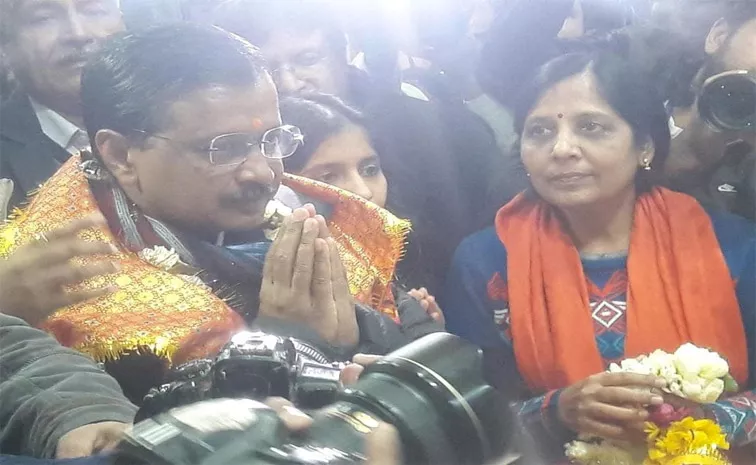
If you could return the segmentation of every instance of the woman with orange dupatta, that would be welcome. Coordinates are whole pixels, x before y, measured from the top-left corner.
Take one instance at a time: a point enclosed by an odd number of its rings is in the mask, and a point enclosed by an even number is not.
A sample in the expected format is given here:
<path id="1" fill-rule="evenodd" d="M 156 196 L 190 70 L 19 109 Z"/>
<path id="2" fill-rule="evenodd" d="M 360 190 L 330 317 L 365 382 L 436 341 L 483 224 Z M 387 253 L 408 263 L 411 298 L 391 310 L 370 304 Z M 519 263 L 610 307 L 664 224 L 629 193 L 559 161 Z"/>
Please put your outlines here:
<path id="1" fill-rule="evenodd" d="M 533 187 L 499 210 L 493 226 L 466 239 L 456 252 L 442 304 L 449 330 L 483 347 L 490 373 L 499 385 L 520 397 L 519 414 L 550 461 L 563 460 L 563 444 L 581 433 L 623 440 L 640 436 L 648 406 L 664 402 L 656 393 L 664 382 L 651 376 L 604 373 L 610 363 L 661 349 L 672 352 L 687 341 L 725 356 L 740 386 L 753 388 L 753 368 L 749 353 L 754 344 L 756 269 L 756 238 L 753 225 L 730 214 L 707 212 L 692 198 L 654 185 L 654 176 L 663 166 L 671 144 L 666 112 L 650 81 L 617 57 L 581 55 L 560 57 L 544 66 L 530 87 L 523 92 L 516 116 L 521 156 Z M 732 398 L 705 406 L 696 413 L 717 420 L 735 447 L 756 440 L 756 393 L 744 392 Z"/>

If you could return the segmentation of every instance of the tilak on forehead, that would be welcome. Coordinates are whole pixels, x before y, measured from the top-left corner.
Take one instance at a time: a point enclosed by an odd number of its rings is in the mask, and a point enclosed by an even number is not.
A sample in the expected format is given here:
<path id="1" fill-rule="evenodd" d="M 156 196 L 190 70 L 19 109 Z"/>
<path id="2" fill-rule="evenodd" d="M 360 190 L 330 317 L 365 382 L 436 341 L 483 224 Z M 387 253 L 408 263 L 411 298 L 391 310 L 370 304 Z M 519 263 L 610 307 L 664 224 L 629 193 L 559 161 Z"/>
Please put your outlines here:
<path id="1" fill-rule="evenodd" d="M 253 118 L 252 121 L 252 125 L 255 130 L 258 130 L 262 128 L 263 126 L 263 122 L 261 118 Z"/>

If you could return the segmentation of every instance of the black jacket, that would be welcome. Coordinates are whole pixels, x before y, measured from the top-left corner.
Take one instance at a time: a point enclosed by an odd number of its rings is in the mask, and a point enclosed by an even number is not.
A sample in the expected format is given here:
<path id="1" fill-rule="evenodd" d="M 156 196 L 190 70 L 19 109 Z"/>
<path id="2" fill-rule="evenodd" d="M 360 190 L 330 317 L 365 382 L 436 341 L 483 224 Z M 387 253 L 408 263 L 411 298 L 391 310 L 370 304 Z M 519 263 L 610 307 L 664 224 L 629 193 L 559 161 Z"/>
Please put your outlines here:
<path id="1" fill-rule="evenodd" d="M 350 103 L 358 107 L 365 116 L 384 171 L 389 184 L 387 208 L 397 215 L 412 220 L 413 228 L 408 253 L 400 268 L 399 283 L 408 288 L 427 287 L 431 293 L 438 293 L 443 284 L 452 254 L 463 238 L 480 228 L 480 204 L 484 201 L 491 184 L 492 175 L 501 170 L 504 159 L 491 132 L 480 119 L 462 105 L 450 105 L 434 101 L 423 101 L 401 94 L 399 90 L 384 86 L 360 70 L 352 70 L 350 77 Z"/>
<path id="2" fill-rule="evenodd" d="M 10 207 L 21 205 L 28 195 L 36 189 L 57 171 L 61 164 L 69 158 L 69 153 L 45 135 L 33 110 L 28 96 L 20 92 L 16 92 L 0 105 L 0 178 L 11 179 L 15 185 Z"/>
<path id="3" fill-rule="evenodd" d="M 727 211 L 744 217 L 752 221 L 756 221 L 756 153 L 740 153 L 730 152 L 724 156 L 720 163 L 699 176 L 689 176 L 681 181 L 670 181 L 668 187 L 693 196 L 705 207 L 715 210 Z"/>
<path id="4" fill-rule="evenodd" d="M 80 353 L 63 347 L 43 331 L 30 327 L 24 321 L 0 313 L 0 450 L 3 454 L 22 455 L 44 458 L 53 457 L 60 437 L 81 426 L 107 421 L 131 423 L 137 410 L 123 395 L 117 382 L 88 358 Z"/>

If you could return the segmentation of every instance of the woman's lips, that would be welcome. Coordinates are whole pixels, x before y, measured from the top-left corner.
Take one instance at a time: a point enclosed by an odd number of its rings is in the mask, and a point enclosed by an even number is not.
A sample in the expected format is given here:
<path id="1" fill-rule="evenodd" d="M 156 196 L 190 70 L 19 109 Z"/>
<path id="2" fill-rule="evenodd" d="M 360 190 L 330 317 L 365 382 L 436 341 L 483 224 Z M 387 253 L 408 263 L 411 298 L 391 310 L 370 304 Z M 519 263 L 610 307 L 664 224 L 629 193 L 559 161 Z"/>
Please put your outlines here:
<path id="1" fill-rule="evenodd" d="M 591 177 L 589 174 L 581 173 L 566 173 L 552 176 L 548 179 L 553 183 L 563 185 L 569 185 L 580 184 L 587 180 L 587 179 Z"/>

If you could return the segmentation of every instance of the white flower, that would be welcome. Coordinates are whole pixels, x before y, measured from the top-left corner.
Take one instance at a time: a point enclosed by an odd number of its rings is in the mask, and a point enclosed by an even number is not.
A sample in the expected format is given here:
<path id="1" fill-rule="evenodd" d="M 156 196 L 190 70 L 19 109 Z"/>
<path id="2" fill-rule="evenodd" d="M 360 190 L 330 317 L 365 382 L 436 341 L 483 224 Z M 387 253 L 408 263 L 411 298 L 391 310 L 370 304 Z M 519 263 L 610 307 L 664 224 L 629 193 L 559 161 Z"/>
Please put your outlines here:
<path id="1" fill-rule="evenodd" d="M 701 403 L 711 403 L 715 402 L 720 398 L 723 393 L 725 388 L 725 382 L 721 379 L 715 379 L 708 382 L 703 388 L 700 397 L 697 401 Z"/>
<path id="2" fill-rule="evenodd" d="M 264 217 L 267 225 L 263 230 L 265 237 L 272 241 L 276 238 L 279 230 L 284 218 L 292 214 L 293 210 L 278 200 L 272 199 L 266 206 Z"/>
<path id="3" fill-rule="evenodd" d="M 565 444 L 565 455 L 570 458 L 578 460 L 588 458 L 589 452 L 588 450 L 589 444 L 581 441 L 572 441 L 572 442 Z"/>
<path id="4" fill-rule="evenodd" d="M 289 216 L 293 211 L 292 209 L 284 204 L 278 200 L 273 199 L 267 202 L 264 216 L 266 220 L 270 219 L 276 214 L 284 216 Z"/>
<path id="5" fill-rule="evenodd" d="M 729 365 L 726 360 L 714 352 L 708 351 L 709 355 L 702 367 L 700 374 L 701 377 L 708 380 L 714 380 L 724 378 L 729 372 Z"/>
<path id="6" fill-rule="evenodd" d="M 652 370 L 651 367 L 643 363 L 641 358 L 637 359 L 626 359 L 621 361 L 620 366 L 614 363 L 610 365 L 609 370 L 611 372 L 624 372 L 642 374 L 652 374 Z"/>
<path id="7" fill-rule="evenodd" d="M 674 353 L 675 361 L 675 365 L 679 374 L 685 379 L 692 379 L 697 377 L 702 368 L 703 357 L 699 348 L 689 343 L 683 345 Z"/>
<path id="8" fill-rule="evenodd" d="M 576 463 L 587 465 L 634 465 L 639 463 L 638 459 L 642 460 L 642 458 L 645 454 L 645 450 L 637 457 L 634 456 L 633 452 L 608 441 L 602 441 L 598 443 L 588 443 L 581 441 L 573 441 L 565 445 L 565 455 Z"/>
<path id="9" fill-rule="evenodd" d="M 675 365 L 675 356 L 661 350 L 656 350 L 645 358 L 645 364 L 651 367 L 652 371 L 652 374 L 665 378 L 670 382 L 673 378 L 677 376 L 677 371 Z"/>
<path id="10" fill-rule="evenodd" d="M 684 378 L 681 384 L 682 392 L 684 397 L 691 400 L 698 402 L 698 400 L 702 394 L 703 386 L 700 378 L 693 379 L 689 378 Z"/>
<path id="11" fill-rule="evenodd" d="M 156 246 L 152 248 L 145 248 L 138 253 L 139 258 L 152 265 L 165 271 L 169 271 L 180 262 L 180 257 L 174 249 L 168 249 L 162 246 Z"/>
<path id="12" fill-rule="evenodd" d="M 668 384 L 667 388 L 665 390 L 671 394 L 675 395 L 679 397 L 684 397 L 684 395 L 682 389 L 682 381 L 681 379 L 679 380 Z"/>
<path id="13" fill-rule="evenodd" d="M 201 287 L 206 290 L 210 291 L 212 289 L 208 285 L 203 282 L 199 277 L 195 275 L 191 275 L 179 274 L 177 276 L 187 282 Z"/>
<path id="14" fill-rule="evenodd" d="M 698 403 L 712 403 L 719 399 L 724 391 L 724 381 L 720 379 L 709 380 L 699 377 L 695 379 L 684 379 L 681 384 L 682 393 L 682 397 Z"/>
<path id="15" fill-rule="evenodd" d="M 689 343 L 681 346 L 674 354 L 675 360 L 675 365 L 679 374 L 685 379 L 693 380 L 698 377 L 710 380 L 721 378 L 725 376 L 729 371 L 729 366 L 725 360 L 716 353 Z"/>

